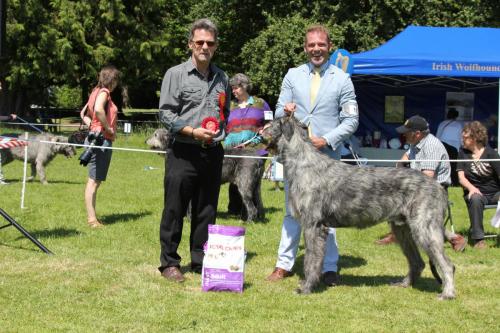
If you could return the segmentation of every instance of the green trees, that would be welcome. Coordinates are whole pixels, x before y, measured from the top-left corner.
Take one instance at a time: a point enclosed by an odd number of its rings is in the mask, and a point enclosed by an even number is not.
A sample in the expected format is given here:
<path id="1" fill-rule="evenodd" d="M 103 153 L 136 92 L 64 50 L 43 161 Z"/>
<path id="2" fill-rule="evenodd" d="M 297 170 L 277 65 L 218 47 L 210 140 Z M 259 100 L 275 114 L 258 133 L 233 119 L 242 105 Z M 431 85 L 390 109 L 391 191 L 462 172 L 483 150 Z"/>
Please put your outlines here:
<path id="1" fill-rule="evenodd" d="M 185 55 L 185 43 L 186 24 L 180 2 L 154 0 L 146 1 L 133 0 L 125 1 L 118 0 L 84 1 L 56 0 L 9 0 L 7 10 L 7 73 L 6 78 L 16 100 L 22 99 L 37 104 L 46 105 L 49 101 L 52 86 L 65 85 L 81 89 L 83 101 L 87 97 L 89 90 L 96 82 L 96 76 L 101 66 L 112 63 L 123 72 L 124 85 L 128 85 L 132 101 L 136 98 L 140 102 L 157 106 L 155 93 L 161 79 L 161 72 Z"/>
<path id="2" fill-rule="evenodd" d="M 51 97 L 57 87 L 64 86 L 65 96 L 72 96 L 71 88 L 81 91 L 82 100 L 86 99 L 89 91 L 96 81 L 96 74 L 102 65 L 112 63 L 123 72 L 123 83 L 127 86 L 131 105 L 135 107 L 157 108 L 157 95 L 162 77 L 167 68 L 184 60 L 188 57 L 187 36 L 189 25 L 196 18 L 209 17 L 218 24 L 220 31 L 220 44 L 215 61 L 231 75 L 238 72 L 248 73 L 257 87 L 256 92 L 273 103 L 278 95 L 282 78 L 288 69 L 304 61 L 303 48 L 303 31 L 310 23 L 323 23 L 331 30 L 335 46 L 355 52 L 371 49 L 396 35 L 408 25 L 461 26 L 500 26 L 500 7 L 497 0 L 433 0 L 429 1 L 409 0 L 367 0 L 359 1 L 337 0 L 293 0 L 286 2 L 274 0 L 148 0 L 102 0 L 94 1 L 72 0 L 7 0 L 7 61 L 0 62 L 0 79 L 5 79 L 9 88 L 10 107 L 19 111 L 31 104 L 47 105 L 61 99 Z M 66 105 L 71 102 L 70 97 L 63 99 Z M 82 103 L 77 99 L 75 105 Z"/>

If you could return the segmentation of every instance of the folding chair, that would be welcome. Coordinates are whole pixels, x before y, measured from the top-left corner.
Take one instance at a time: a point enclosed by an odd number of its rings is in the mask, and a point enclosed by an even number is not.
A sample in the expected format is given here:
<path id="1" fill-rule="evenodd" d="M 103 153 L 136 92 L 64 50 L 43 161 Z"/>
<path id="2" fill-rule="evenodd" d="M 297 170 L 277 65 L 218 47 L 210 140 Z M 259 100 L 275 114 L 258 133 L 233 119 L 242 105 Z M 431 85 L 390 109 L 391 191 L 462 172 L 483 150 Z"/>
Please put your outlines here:
<path id="1" fill-rule="evenodd" d="M 344 147 L 349 150 L 350 153 L 355 161 L 357 166 L 362 167 L 366 167 L 367 161 L 367 160 L 359 156 L 353 148 L 351 144 L 348 142 L 344 142 Z"/>
<path id="2" fill-rule="evenodd" d="M 498 245 L 500 242 L 500 230 L 498 227 L 497 229 L 497 234 L 487 235 L 484 236 L 484 238 L 496 238 Z M 484 206 L 484 210 L 493 209 L 497 210 L 497 205 L 495 204 L 491 205 L 486 205 Z"/>

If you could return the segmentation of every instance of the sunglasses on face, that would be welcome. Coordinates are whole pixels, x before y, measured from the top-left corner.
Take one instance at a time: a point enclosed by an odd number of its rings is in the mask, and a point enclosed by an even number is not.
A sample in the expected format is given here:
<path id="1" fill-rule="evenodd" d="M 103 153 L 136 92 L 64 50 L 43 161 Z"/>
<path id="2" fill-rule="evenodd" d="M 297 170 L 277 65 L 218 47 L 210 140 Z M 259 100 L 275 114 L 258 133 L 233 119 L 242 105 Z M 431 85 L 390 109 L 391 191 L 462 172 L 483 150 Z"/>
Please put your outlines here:
<path id="1" fill-rule="evenodd" d="M 196 45 L 196 46 L 201 47 L 206 43 L 208 47 L 212 47 L 216 45 L 216 43 L 217 42 L 213 41 L 197 40 L 192 42 Z"/>

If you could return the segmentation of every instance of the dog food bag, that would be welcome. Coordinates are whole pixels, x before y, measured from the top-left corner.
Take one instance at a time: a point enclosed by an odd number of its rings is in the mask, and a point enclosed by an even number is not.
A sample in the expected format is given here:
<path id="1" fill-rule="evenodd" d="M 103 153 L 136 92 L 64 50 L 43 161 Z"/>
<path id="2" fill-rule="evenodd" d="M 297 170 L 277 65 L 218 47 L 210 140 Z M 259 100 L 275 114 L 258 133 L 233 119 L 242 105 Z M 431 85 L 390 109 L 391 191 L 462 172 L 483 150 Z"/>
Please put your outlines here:
<path id="1" fill-rule="evenodd" d="M 208 240 L 206 245 L 202 271 L 202 291 L 225 291 L 242 292 L 244 280 L 244 265 L 245 259 L 244 242 L 245 228 L 236 226 L 212 225 L 208 225 Z"/>

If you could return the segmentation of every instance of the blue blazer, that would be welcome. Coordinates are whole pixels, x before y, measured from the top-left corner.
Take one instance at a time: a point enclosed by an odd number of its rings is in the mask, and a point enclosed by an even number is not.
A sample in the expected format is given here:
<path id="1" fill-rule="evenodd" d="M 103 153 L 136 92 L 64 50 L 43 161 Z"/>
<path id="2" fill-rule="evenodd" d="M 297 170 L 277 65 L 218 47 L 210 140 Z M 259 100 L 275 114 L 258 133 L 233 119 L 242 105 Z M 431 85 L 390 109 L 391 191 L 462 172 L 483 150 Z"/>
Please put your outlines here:
<path id="1" fill-rule="evenodd" d="M 314 105 L 310 105 L 310 87 L 313 69 L 313 65 L 309 63 L 290 69 L 283 80 L 280 94 L 275 114 L 277 118 L 285 116 L 284 105 L 291 102 L 296 103 L 296 110 L 293 115 L 303 123 L 311 127 L 313 136 L 324 137 L 330 146 L 322 151 L 334 158 L 340 158 L 341 144 L 351 136 L 357 129 L 359 122 L 359 115 L 357 111 L 356 95 L 350 76 L 337 67 L 327 62 L 321 68 L 321 84 Z M 341 106 L 353 103 L 356 107 L 343 110 Z"/>

